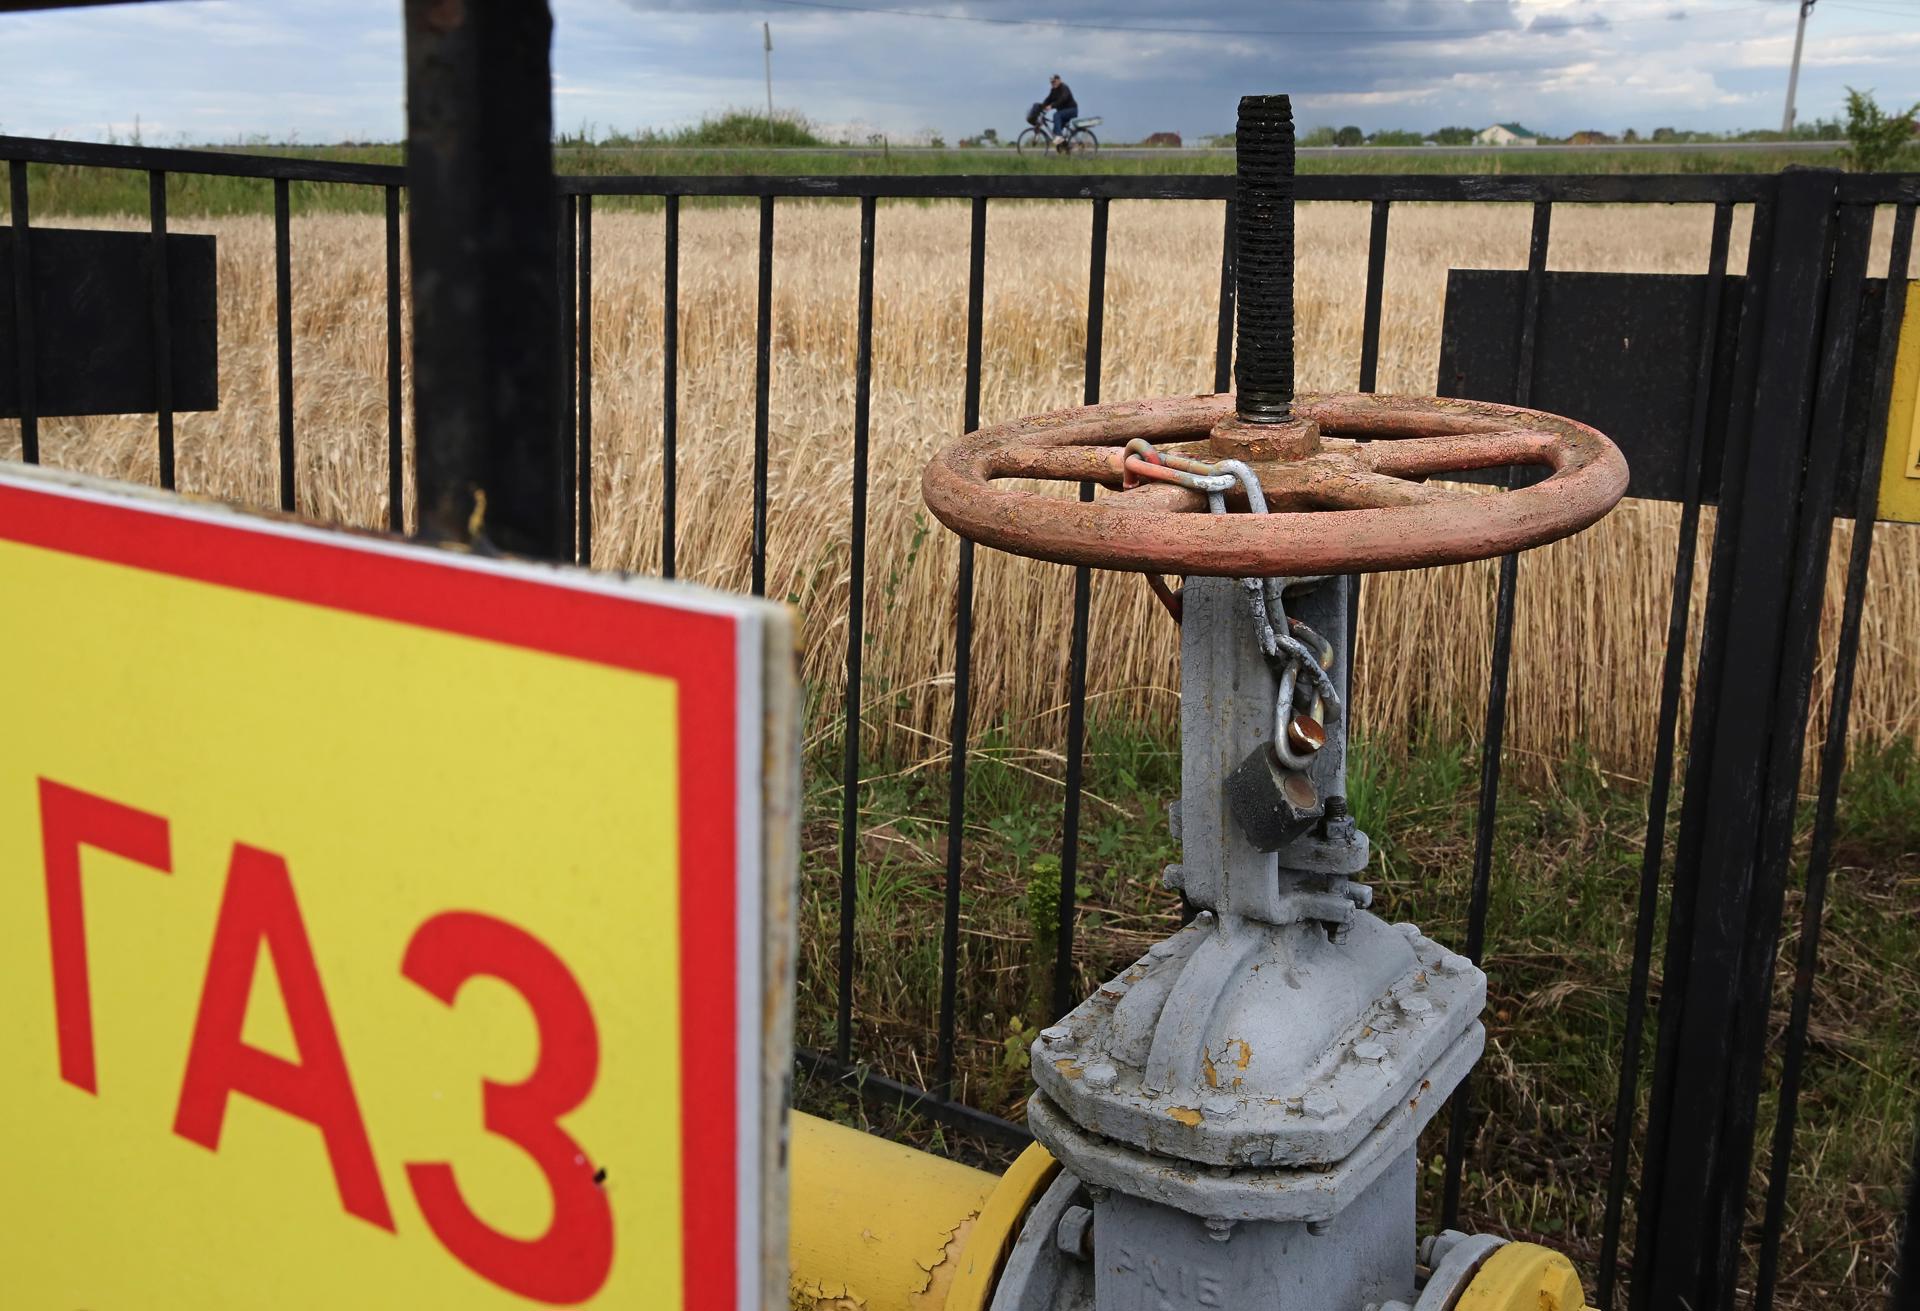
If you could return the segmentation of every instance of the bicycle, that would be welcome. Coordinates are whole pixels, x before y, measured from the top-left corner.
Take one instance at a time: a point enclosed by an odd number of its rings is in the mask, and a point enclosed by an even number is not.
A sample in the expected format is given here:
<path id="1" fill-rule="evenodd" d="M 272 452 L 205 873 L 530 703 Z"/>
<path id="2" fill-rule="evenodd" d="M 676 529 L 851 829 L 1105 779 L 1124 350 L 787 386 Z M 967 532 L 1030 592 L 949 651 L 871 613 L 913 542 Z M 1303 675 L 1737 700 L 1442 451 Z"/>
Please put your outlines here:
<path id="1" fill-rule="evenodd" d="M 1043 114 L 1038 120 L 1029 120 L 1029 125 L 1016 140 L 1016 152 L 1024 154 L 1030 152 L 1089 153 L 1098 150 L 1098 140 L 1091 128 L 1102 123 L 1102 117 L 1075 118 L 1065 133 L 1055 134 L 1047 124 L 1047 115 Z"/>

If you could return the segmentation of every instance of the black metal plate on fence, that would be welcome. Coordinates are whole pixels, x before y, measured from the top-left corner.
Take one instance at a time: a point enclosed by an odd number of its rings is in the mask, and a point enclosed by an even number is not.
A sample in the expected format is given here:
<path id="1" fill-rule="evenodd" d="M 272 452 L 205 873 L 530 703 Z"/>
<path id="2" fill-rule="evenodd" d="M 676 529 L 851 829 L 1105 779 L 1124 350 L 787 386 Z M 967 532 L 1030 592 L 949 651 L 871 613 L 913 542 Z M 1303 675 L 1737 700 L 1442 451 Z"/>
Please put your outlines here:
<path id="1" fill-rule="evenodd" d="M 161 406 L 155 388 L 151 261 L 154 238 L 149 234 L 35 227 L 30 236 L 34 355 L 34 409 L 42 417 L 156 412 Z M 218 402 L 217 351 L 216 241 L 212 235 L 166 236 L 171 405 L 173 411 L 214 410 Z M 17 327 L 14 314 L 14 233 L 0 229 L 0 417 L 20 416 L 18 381 L 12 364 L 17 357 Z"/>
<path id="2" fill-rule="evenodd" d="M 1706 276 L 1557 272 L 1546 274 L 1541 285 L 1530 407 L 1577 419 L 1608 435 L 1626 455 L 1630 469 L 1629 496 L 1682 500 L 1705 314 Z M 1451 269 L 1448 278 L 1437 394 L 1513 404 L 1527 271 Z M 1741 311 L 1744 278 L 1729 275 L 1724 281 L 1709 403 L 1702 493 L 1709 502 L 1717 497 L 1721 449 Z M 1506 474 L 1494 469 L 1466 480 L 1500 482 Z"/>
<path id="3" fill-rule="evenodd" d="M 1705 308 L 1706 276 L 1686 275 L 1554 272 L 1542 279 L 1531 406 L 1584 421 L 1609 436 L 1625 453 L 1631 470 L 1628 496 L 1683 501 Z M 1526 271 L 1450 269 L 1437 386 L 1438 395 L 1510 403 L 1514 400 Z M 1724 280 L 1709 397 L 1701 492 L 1704 502 L 1716 503 L 1719 494 L 1720 458 L 1736 354 L 1754 345 L 1739 338 L 1745 278 L 1730 275 Z M 1870 425 L 1874 352 L 1856 351 L 1847 388 L 1836 492 L 1839 512 L 1850 516 L 1857 480 L 1859 442 Z M 1855 339 L 1877 342 L 1886 287 L 1884 278 L 1864 283 Z M 1459 475 L 1459 481 L 1504 482 L 1504 470 Z"/>

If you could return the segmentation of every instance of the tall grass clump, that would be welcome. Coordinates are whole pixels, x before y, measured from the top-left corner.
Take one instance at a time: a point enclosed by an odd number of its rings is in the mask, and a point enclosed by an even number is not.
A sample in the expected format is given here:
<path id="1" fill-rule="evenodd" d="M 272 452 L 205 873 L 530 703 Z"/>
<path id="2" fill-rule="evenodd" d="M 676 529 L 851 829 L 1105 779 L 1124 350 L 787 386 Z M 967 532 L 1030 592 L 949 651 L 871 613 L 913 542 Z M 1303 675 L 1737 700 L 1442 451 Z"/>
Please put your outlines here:
<path id="1" fill-rule="evenodd" d="M 794 110 L 776 110 L 770 119 L 764 111 L 730 108 L 703 116 L 698 122 L 665 129 L 643 128 L 629 134 L 616 133 L 591 143 L 610 147 L 663 148 L 766 147 L 775 148 L 823 148 L 833 144 L 818 135 L 810 118 Z"/>

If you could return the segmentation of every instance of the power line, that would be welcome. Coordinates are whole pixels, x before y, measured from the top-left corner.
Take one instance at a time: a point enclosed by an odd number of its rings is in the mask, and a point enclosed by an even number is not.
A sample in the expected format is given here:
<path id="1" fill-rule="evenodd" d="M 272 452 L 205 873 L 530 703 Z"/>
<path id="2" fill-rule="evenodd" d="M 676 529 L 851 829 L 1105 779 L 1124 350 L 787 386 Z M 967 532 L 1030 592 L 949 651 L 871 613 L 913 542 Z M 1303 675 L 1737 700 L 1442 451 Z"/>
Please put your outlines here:
<path id="1" fill-rule="evenodd" d="M 999 26 L 1060 28 L 1079 31 L 1190 36 L 1266 36 L 1300 38 L 1329 37 L 1425 37 L 1463 35 L 1476 36 L 1503 33 L 1531 34 L 1604 29 L 1628 22 L 1671 22 L 1703 15 L 1743 12 L 1720 6 L 1698 8 L 1659 15 L 1643 15 L 1564 22 L 1534 21 L 1510 27 L 1483 26 L 1450 28 L 1414 26 L 1399 28 L 1286 28 L 1186 27 L 1092 23 L 1062 19 L 1001 17 L 879 7 L 822 0 L 750 0 L 750 7 L 767 4 L 826 11 Z M 1421 0 L 1433 3 L 1447 3 L 1451 0 Z"/>

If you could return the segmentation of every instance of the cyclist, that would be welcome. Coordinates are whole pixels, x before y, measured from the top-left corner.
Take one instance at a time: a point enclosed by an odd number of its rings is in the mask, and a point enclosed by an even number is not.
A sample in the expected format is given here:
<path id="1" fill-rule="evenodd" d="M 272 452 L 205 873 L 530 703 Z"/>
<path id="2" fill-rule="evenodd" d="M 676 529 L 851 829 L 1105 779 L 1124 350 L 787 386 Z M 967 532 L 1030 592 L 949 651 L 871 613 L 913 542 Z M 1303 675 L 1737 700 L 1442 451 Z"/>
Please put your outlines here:
<path id="1" fill-rule="evenodd" d="M 1050 76 L 1050 89 L 1046 99 L 1031 106 L 1028 121 L 1037 126 L 1042 115 L 1048 109 L 1053 110 L 1053 136 L 1064 137 L 1070 129 L 1073 120 L 1080 112 L 1070 88 L 1057 73 Z"/>

